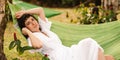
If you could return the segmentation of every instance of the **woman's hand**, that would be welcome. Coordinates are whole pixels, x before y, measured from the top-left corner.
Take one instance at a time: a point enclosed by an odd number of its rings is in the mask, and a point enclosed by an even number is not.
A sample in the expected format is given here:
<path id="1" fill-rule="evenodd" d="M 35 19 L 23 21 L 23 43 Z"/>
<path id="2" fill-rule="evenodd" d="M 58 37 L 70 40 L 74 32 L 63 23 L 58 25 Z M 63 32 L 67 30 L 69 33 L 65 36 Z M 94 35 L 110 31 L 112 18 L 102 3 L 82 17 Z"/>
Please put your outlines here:
<path id="1" fill-rule="evenodd" d="M 29 32 L 31 32 L 28 28 L 24 27 L 23 29 L 22 27 L 22 32 L 24 35 L 28 35 Z"/>
<path id="2" fill-rule="evenodd" d="M 16 18 L 20 18 L 24 13 L 25 15 L 25 11 L 23 10 L 16 12 L 15 15 Z"/>

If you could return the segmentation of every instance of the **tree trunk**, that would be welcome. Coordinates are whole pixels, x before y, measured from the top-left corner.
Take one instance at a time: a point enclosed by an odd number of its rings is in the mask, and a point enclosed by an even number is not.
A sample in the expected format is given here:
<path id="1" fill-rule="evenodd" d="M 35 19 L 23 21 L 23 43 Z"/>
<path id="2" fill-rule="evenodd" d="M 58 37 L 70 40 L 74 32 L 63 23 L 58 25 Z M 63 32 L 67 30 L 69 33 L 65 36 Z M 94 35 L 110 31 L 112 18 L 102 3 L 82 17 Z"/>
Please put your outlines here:
<path id="1" fill-rule="evenodd" d="M 6 57 L 4 53 L 4 49 L 3 45 L 4 41 L 4 32 L 6 27 L 7 21 L 5 11 L 5 6 L 7 1 L 5 0 L 0 0 L 0 60 L 7 60 Z"/>
<path id="2" fill-rule="evenodd" d="M 112 0 L 114 9 L 114 11 L 117 11 L 118 9 L 118 0 Z"/>
<path id="3" fill-rule="evenodd" d="M 118 7 L 119 1 L 117 0 L 101 0 L 102 4 L 102 5 L 106 11 L 107 10 L 108 10 L 111 4 L 113 5 L 114 12 L 115 11 L 119 10 L 118 9 Z"/>

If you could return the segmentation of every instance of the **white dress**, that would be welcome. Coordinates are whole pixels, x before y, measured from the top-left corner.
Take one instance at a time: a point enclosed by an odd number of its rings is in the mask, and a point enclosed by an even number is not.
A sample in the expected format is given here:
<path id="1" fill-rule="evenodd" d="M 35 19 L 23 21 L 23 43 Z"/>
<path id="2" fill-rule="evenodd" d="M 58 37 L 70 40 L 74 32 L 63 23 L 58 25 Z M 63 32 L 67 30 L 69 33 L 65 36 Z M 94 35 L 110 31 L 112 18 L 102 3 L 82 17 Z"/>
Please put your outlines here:
<path id="1" fill-rule="evenodd" d="M 43 45 L 42 48 L 34 50 L 29 50 L 32 52 L 39 52 L 43 54 L 47 54 L 50 59 L 51 60 L 98 60 L 98 48 L 102 49 L 103 52 L 103 50 L 97 43 L 97 42 L 90 38 L 87 38 L 80 41 L 77 45 L 73 45 L 70 47 L 69 47 L 62 45 L 62 43 L 58 36 L 54 33 L 51 31 L 50 32 L 51 22 L 46 19 L 47 21 L 47 23 L 46 23 L 42 20 L 39 18 L 39 23 L 42 29 L 42 32 L 46 33 L 49 37 L 48 37 L 45 35 L 39 32 L 34 32 L 33 34 L 38 38 L 41 40 L 42 40 Z M 30 47 L 31 46 L 31 42 L 29 37 L 28 39 L 28 43 Z"/>

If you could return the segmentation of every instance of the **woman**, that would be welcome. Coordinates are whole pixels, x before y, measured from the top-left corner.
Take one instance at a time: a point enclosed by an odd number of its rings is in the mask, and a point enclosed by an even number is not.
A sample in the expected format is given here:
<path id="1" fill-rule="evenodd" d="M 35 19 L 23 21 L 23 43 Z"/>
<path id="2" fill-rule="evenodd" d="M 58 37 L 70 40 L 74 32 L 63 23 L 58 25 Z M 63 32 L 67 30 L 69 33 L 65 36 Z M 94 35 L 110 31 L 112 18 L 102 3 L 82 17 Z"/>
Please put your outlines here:
<path id="1" fill-rule="evenodd" d="M 25 35 L 26 36 L 28 40 L 28 44 L 36 49 L 30 51 L 33 52 L 40 52 L 44 54 L 47 54 L 50 59 L 51 60 L 114 60 L 112 56 L 106 56 L 103 54 L 103 50 L 97 43 L 97 42 L 90 38 L 82 39 L 84 40 L 80 41 L 77 45 L 72 45 L 71 47 L 67 47 L 63 45 L 62 44 L 60 39 L 59 38 L 54 32 L 50 31 L 51 23 L 45 16 L 44 12 L 42 8 L 32 8 L 34 9 L 24 11 L 20 11 L 16 12 L 15 16 L 16 16 L 18 23 L 18 24 L 22 31 L 23 35 Z M 35 14 L 39 16 L 38 18 L 38 22 L 37 19 L 33 16 L 29 14 L 31 14 Z"/>

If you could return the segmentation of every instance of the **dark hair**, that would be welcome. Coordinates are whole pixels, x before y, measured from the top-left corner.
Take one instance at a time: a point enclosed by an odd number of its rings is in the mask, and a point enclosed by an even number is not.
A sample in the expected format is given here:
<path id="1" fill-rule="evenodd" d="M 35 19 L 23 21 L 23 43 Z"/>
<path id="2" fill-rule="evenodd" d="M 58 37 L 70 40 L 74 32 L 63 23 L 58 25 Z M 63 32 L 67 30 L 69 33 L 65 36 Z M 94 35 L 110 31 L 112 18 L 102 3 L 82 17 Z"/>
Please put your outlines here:
<path id="1" fill-rule="evenodd" d="M 18 24 L 21 30 L 23 27 L 25 27 L 25 21 L 30 17 L 32 17 L 37 20 L 33 15 L 29 14 L 24 14 L 19 18 L 17 19 L 18 23 Z"/>
<path id="2" fill-rule="evenodd" d="M 33 15 L 29 14 L 24 14 L 19 18 L 17 19 L 18 25 L 20 28 L 21 31 L 24 26 L 25 28 L 25 21 L 30 17 L 32 17 L 37 20 Z M 27 38 L 29 36 L 23 35 Z"/>

